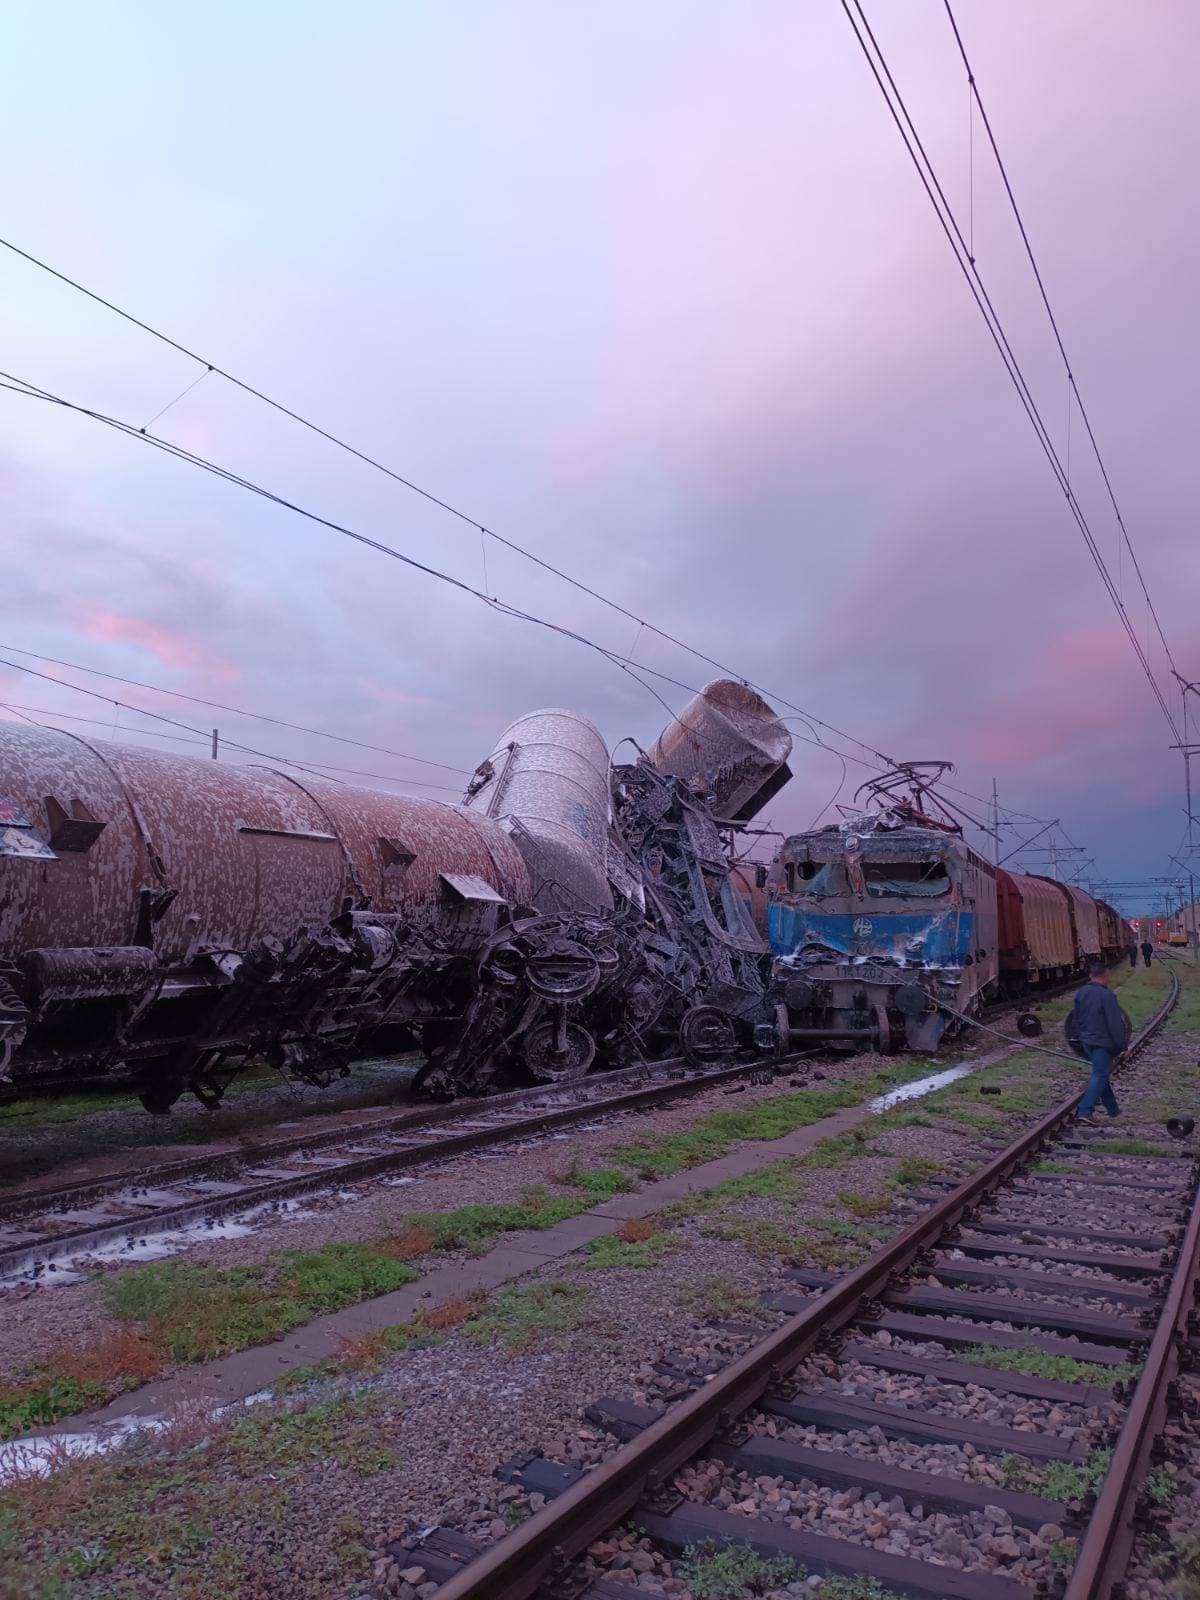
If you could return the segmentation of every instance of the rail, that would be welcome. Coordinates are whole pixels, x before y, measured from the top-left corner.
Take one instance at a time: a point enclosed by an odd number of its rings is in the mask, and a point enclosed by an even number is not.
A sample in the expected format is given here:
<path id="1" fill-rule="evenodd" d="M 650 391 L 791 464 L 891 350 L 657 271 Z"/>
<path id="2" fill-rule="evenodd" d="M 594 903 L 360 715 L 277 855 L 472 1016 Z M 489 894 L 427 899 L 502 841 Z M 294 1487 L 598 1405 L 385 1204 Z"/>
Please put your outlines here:
<path id="1" fill-rule="evenodd" d="M 800 1364 L 824 1337 L 841 1327 L 975 1203 L 998 1186 L 1073 1115 L 1084 1091 L 1080 1088 L 883 1247 L 691 1395 L 675 1404 L 662 1416 L 510 1534 L 470 1562 L 438 1589 L 438 1600 L 528 1600 L 573 1557 L 629 1513 L 645 1495 L 666 1482 L 671 1474 Z M 1153 1359 L 1164 1365 L 1176 1342 L 1160 1324 L 1118 1448 L 1130 1460 L 1134 1441 L 1125 1446 L 1125 1433 L 1138 1413 L 1138 1450 L 1147 1445 L 1165 1382 L 1154 1377 Z M 1136 1057 L 1173 1009 L 1181 988 L 1174 972 L 1168 997 L 1131 1042 L 1126 1059 Z M 1126 1508 L 1137 1489 L 1118 1483 L 1116 1453 L 1102 1494 Z M 1095 1557 L 1098 1582 L 1112 1583 L 1111 1539 L 1106 1539 L 1103 1557 Z M 1108 1588 L 1071 1586 L 1068 1600 L 1103 1600 Z M 1182 1314 L 1186 1286 L 1195 1281 L 1193 1274 L 1182 1283 L 1178 1269 L 1169 1302 Z M 1195 1253 L 1200 1215 L 1194 1208 L 1187 1240 Z"/>

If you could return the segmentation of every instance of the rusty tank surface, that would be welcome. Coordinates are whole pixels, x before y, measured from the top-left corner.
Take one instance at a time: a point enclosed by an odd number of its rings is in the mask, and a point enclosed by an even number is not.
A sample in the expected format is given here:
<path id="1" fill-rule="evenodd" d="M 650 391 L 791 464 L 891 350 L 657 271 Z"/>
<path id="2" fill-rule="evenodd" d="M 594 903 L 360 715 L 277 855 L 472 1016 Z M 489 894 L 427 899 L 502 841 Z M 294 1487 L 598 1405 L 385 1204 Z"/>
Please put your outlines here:
<path id="1" fill-rule="evenodd" d="M 235 1074 L 258 1062 L 321 1086 L 367 1052 L 415 1051 L 424 1058 L 416 1082 L 432 1094 L 484 1093 L 522 1081 L 563 1082 L 594 1069 L 680 1051 L 698 1060 L 718 1049 L 774 1050 L 768 949 L 729 876 L 737 823 L 716 814 L 712 791 L 746 809 L 769 783 L 762 753 L 731 759 L 729 742 L 691 751 L 686 776 L 662 770 L 647 758 L 614 770 L 603 738 L 586 716 L 541 710 L 510 724 L 457 806 L 351 787 L 298 770 L 231 766 L 17 724 L 0 724 L 0 1095 L 104 1079 L 132 1082 L 148 1110 L 164 1113 L 187 1090 L 214 1107 Z M 712 704 L 744 708 L 741 685 L 713 685 Z"/>
<path id="2" fill-rule="evenodd" d="M 530 909 L 528 873 L 516 845 L 496 822 L 456 807 L 345 786 L 314 776 L 172 756 L 37 728 L 0 723 L 0 1081 L 13 1091 L 34 1078 L 71 1080 L 115 1073 L 131 1075 L 149 1109 L 165 1110 L 185 1087 L 215 1105 L 230 1077 L 253 1059 L 265 1059 L 310 1082 L 326 1082 L 371 1040 L 407 1049 L 458 1025 L 469 996 L 472 953 L 517 911 Z"/>
<path id="3" fill-rule="evenodd" d="M 305 774 L 180 757 L 117 744 L 93 744 L 73 734 L 0 723 L 0 801 L 6 825 L 0 840 L 0 958 L 11 961 L 19 951 L 50 946 L 146 946 L 151 943 L 159 961 L 183 962 L 200 949 L 240 949 L 265 937 L 286 938 L 301 923 L 330 921 L 350 900 L 390 914 L 433 905 L 446 888 L 445 873 L 479 878 L 506 901 L 529 901 L 529 882 L 522 858 L 509 837 L 490 819 L 437 803 L 358 789 Z"/>
<path id="4" fill-rule="evenodd" d="M 717 819 L 744 824 L 756 815 L 792 776 L 787 764 L 792 745 L 791 735 L 771 706 L 749 687 L 733 680 L 716 680 L 693 697 L 647 752 L 648 761 L 657 771 L 683 780 L 708 799 Z"/>

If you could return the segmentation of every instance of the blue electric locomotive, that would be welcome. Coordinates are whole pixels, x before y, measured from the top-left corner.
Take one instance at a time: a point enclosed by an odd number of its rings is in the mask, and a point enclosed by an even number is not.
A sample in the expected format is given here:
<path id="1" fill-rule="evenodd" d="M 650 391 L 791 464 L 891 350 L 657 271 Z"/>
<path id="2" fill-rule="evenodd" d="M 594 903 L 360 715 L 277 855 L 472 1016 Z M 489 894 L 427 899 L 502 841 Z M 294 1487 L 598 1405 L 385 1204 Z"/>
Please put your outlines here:
<path id="1" fill-rule="evenodd" d="M 919 784 L 912 800 L 896 800 L 894 792 L 872 785 L 881 808 L 785 841 L 768 874 L 768 931 L 793 1043 L 823 1041 L 848 1049 L 872 1048 L 887 1053 L 902 1045 L 927 1051 L 999 993 L 996 869 L 966 844 L 957 821 L 929 816 L 919 808 L 928 791 Z"/>

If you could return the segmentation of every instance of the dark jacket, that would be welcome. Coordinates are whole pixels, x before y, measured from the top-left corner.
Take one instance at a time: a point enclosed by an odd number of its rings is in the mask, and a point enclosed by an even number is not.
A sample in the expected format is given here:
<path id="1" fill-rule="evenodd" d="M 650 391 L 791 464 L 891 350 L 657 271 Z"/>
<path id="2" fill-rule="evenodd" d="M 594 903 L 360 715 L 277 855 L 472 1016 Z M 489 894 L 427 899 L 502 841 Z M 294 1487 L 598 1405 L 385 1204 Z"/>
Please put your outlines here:
<path id="1" fill-rule="evenodd" d="M 1116 1052 L 1124 1050 L 1129 1041 L 1129 1034 L 1122 1011 L 1116 998 L 1105 985 L 1090 980 L 1077 992 L 1071 1018 L 1074 1032 L 1084 1046 L 1110 1049 Z"/>

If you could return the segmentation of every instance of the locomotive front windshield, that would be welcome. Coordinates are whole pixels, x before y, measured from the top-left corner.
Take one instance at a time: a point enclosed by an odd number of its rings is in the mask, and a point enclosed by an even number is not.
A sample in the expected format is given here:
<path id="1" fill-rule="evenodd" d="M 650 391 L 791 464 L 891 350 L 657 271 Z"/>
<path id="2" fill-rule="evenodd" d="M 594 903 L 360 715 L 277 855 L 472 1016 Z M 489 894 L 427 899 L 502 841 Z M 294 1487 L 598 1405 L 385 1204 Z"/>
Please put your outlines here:
<path id="1" fill-rule="evenodd" d="M 953 886 L 947 862 L 943 859 L 935 857 L 904 860 L 861 860 L 863 880 L 867 895 L 873 898 L 935 898 L 948 894 Z M 817 862 L 812 860 L 786 864 L 784 869 L 787 892 L 823 899 L 847 896 L 854 893 L 844 861 Z"/>
<path id="2" fill-rule="evenodd" d="M 863 876 L 867 894 L 872 897 L 936 897 L 947 894 L 952 886 L 946 861 L 940 858 L 894 861 L 862 860 Z"/>
<path id="3" fill-rule="evenodd" d="M 806 861 L 785 864 L 786 887 L 789 893 L 798 892 L 820 898 L 843 896 L 851 892 L 844 863 L 840 860 L 829 862 Z"/>

